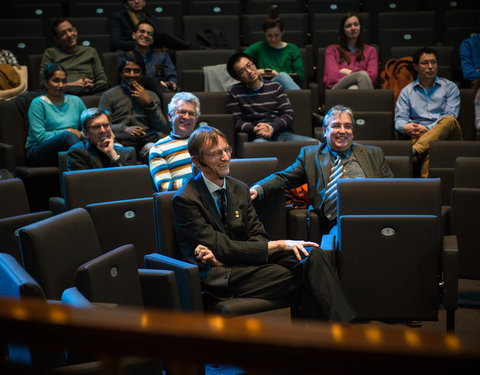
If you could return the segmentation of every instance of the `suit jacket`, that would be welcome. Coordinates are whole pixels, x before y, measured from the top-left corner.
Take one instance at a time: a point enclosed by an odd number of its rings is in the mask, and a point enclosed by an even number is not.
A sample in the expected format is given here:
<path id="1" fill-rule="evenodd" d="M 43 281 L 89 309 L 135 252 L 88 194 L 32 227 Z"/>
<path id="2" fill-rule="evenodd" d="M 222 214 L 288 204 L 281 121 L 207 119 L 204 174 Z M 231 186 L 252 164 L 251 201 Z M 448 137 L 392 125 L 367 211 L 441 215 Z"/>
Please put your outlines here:
<path id="1" fill-rule="evenodd" d="M 310 202 L 314 209 L 324 218 L 322 206 L 325 198 L 326 187 L 329 180 L 332 162 L 329 151 L 325 144 L 307 146 L 302 148 L 294 164 L 282 171 L 273 174 L 257 183 L 263 190 L 266 199 L 274 191 L 295 188 L 307 183 Z M 367 178 L 387 178 L 394 176 L 386 162 L 382 151 L 379 147 L 362 145 L 353 143 L 352 147 L 352 151 L 359 164 L 363 170 Z"/>
<path id="2" fill-rule="evenodd" d="M 175 231 L 179 248 L 186 261 L 199 265 L 201 279 L 205 286 L 209 286 L 217 288 L 227 288 L 232 265 L 260 265 L 268 262 L 268 241 L 266 232 L 255 211 L 249 193 L 248 187 L 243 183 L 231 177 L 226 177 L 226 189 L 229 233 L 226 233 L 223 223 L 214 201 L 204 182 L 200 172 L 177 192 L 172 201 L 172 206 Z M 193 251 L 200 244 L 206 246 L 214 253 L 217 260 L 229 266 L 223 267 L 211 267 L 197 261 Z"/>
<path id="3" fill-rule="evenodd" d="M 67 159 L 67 170 L 77 170 L 94 169 L 123 166 L 128 165 L 136 165 L 136 154 L 134 149 L 122 147 L 115 145 L 114 148 L 120 157 L 118 160 L 114 161 L 110 160 L 107 156 L 88 141 L 84 141 L 76 144 L 68 150 Z"/>

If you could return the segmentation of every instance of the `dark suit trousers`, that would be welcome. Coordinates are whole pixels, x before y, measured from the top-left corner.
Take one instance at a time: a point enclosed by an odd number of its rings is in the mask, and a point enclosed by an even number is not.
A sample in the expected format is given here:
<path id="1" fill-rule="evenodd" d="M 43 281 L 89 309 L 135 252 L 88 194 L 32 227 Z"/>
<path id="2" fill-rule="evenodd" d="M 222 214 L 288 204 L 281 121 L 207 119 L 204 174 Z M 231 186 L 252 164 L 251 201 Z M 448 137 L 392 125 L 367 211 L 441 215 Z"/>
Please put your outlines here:
<path id="1" fill-rule="evenodd" d="M 299 263 L 291 252 L 285 252 L 277 253 L 270 257 L 270 263 L 258 266 L 233 266 L 229 281 L 229 289 L 234 297 L 246 297 L 272 299 L 289 299 L 294 303 L 300 303 L 296 311 L 299 318 L 348 322 L 355 318 L 356 314 L 344 292 L 334 270 L 323 251 L 316 248 L 311 248 L 309 256 Z"/>

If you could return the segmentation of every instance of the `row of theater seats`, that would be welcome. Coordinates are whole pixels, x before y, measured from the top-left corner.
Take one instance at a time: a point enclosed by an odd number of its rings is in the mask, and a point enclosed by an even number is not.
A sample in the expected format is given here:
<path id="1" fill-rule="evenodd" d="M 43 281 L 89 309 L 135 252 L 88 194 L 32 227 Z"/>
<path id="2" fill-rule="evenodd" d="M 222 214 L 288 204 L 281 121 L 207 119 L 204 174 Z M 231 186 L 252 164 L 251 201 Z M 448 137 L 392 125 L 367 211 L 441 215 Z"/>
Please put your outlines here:
<path id="1" fill-rule="evenodd" d="M 458 55 L 458 48 L 462 40 L 477 32 L 479 26 L 478 17 L 480 9 L 473 10 L 454 10 L 445 13 L 445 20 L 439 20 L 439 12 L 428 10 L 405 12 L 381 12 L 374 17 L 372 13 L 364 12 L 358 14 L 362 23 L 366 43 L 378 44 L 382 61 L 390 58 L 390 46 L 411 46 L 438 45 L 453 46 L 455 59 Z M 237 50 L 263 38 L 262 24 L 265 14 L 237 14 L 231 15 L 182 15 L 180 19 L 169 15 L 159 17 L 162 28 L 190 42 L 198 44 L 197 33 L 206 29 L 215 29 L 222 32 L 229 48 Z M 329 46 L 337 41 L 339 24 L 343 14 L 339 13 L 288 13 L 282 16 L 285 22 L 284 40 L 295 44 L 302 48 L 310 44 L 315 48 Z M 0 24 L 0 46 L 11 50 L 19 57 L 21 62 L 25 64 L 27 54 L 42 53 L 44 49 L 53 44 L 50 28 L 52 18 L 12 18 L 3 20 Z M 85 44 L 93 46 L 100 52 L 110 52 L 109 18 L 103 14 L 99 16 L 70 16 L 78 28 L 80 41 Z"/>
<path id="2" fill-rule="evenodd" d="M 170 203 L 173 193 L 153 193 L 148 168 L 144 166 L 65 172 L 63 178 L 68 211 L 43 220 L 40 216 L 31 217 L 22 182 L 18 179 L 0 181 L 3 213 L 7 215 L 0 223 L 2 233 L 0 251 L 10 253 L 0 255 L 0 282 L 2 295 L 35 296 L 91 308 L 93 303 L 160 307 L 188 311 L 201 311 L 205 309 L 228 315 L 246 314 L 288 306 L 284 301 L 236 299 L 220 302 L 206 298 L 202 301 L 197 267 L 180 262 L 174 234 Z M 470 173 L 480 168 L 480 158 L 457 158 L 455 168 L 455 186 L 452 190 L 450 227 L 442 227 L 441 179 L 376 179 L 340 180 L 338 190 L 339 248 L 332 237 L 324 236 L 321 243 L 338 272 L 341 281 L 361 320 L 377 319 L 394 321 L 438 319 L 439 299 L 447 311 L 447 329 L 454 330 L 458 293 L 458 277 L 478 279 L 478 254 L 475 250 L 480 200 L 480 175 Z M 307 231 L 306 210 L 285 210 L 284 195 L 282 191 L 276 196 L 255 205 L 271 239 L 289 238 L 322 238 L 314 231 L 316 220 L 314 216 L 310 217 L 310 231 Z M 232 161 L 231 175 L 250 184 L 278 169 L 278 160 L 273 157 Z M 174 271 L 157 274 L 135 268 L 147 268 Z M 15 230 L 19 227 L 20 246 L 16 243 Z M 111 180 L 117 181 L 118 189 L 111 190 Z M 21 275 L 4 282 L 14 272 Z M 51 212 L 35 214 L 51 216 Z M 10 243 L 4 240 L 8 237 L 13 238 Z M 27 285 L 17 285 L 25 280 Z"/>
<path id="3" fill-rule="evenodd" d="M 24 147 L 29 127 L 23 113 L 27 112 L 18 101 L 0 101 L 0 155 L 1 167 L 7 169 L 24 180 L 34 207 L 45 207 L 49 196 L 60 196 L 59 179 L 59 169 L 55 167 L 32 168 L 26 165 L 25 160 Z M 329 108 L 339 103 L 351 107 L 355 115 L 354 133 L 356 141 L 375 141 L 391 144 L 399 137 L 395 134 L 393 120 L 394 114 L 393 91 L 379 89 L 375 90 L 326 90 L 325 107 Z M 244 145 L 248 140 L 247 134 L 234 130 L 233 115 L 226 113 L 226 92 L 195 92 L 201 103 L 201 116 L 198 123 L 205 123 L 219 128 L 225 133 L 234 149 L 234 157 L 245 157 Z M 444 159 L 454 160 L 456 156 L 468 156 L 471 149 L 480 147 L 479 134 L 475 133 L 474 122 L 473 89 L 461 89 L 461 109 L 459 119 L 462 129 L 464 140 L 457 142 L 462 149 L 453 146 L 456 142 L 446 142 L 452 147 L 450 152 L 441 153 L 438 164 L 432 150 L 431 166 L 452 168 L 452 162 Z M 312 126 L 311 112 L 314 107 L 312 100 L 312 90 L 289 90 L 287 94 L 295 111 L 293 127 L 296 133 L 321 139 L 322 135 L 321 128 Z M 87 108 L 97 106 L 100 96 L 82 96 Z M 164 94 L 162 98 L 163 111 L 167 114 L 167 105 L 173 94 Z M 411 156 L 395 149 L 390 153 L 386 151 L 389 156 Z M 397 140 L 405 145 L 404 150 L 411 152 L 410 141 Z M 273 148 L 272 154 L 263 156 L 279 156 Z"/>

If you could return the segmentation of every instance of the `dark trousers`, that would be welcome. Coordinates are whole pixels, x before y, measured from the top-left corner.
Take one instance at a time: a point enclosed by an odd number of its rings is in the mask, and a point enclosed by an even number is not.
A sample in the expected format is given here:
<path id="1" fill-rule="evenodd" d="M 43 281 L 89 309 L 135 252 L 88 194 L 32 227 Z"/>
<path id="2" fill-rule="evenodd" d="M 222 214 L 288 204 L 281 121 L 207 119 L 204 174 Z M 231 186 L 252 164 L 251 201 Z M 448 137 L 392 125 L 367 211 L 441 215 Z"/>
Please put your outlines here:
<path id="1" fill-rule="evenodd" d="M 38 145 L 31 146 L 28 150 L 26 156 L 28 165 L 35 167 L 48 166 L 59 166 L 58 156 L 58 152 L 63 151 L 68 151 L 70 147 L 79 142 L 80 140 L 77 135 L 69 131 L 65 131 Z"/>
<path id="2" fill-rule="evenodd" d="M 279 252 L 270 257 L 270 263 L 258 266 L 232 266 L 228 287 L 234 297 L 243 297 L 260 298 L 276 300 L 281 299 L 289 299 L 299 304 L 297 311 L 300 317 L 307 319 L 315 319 L 348 322 L 355 318 L 356 314 L 345 294 L 333 268 L 324 252 L 317 248 L 310 248 L 308 257 L 299 262 L 291 252 Z"/>

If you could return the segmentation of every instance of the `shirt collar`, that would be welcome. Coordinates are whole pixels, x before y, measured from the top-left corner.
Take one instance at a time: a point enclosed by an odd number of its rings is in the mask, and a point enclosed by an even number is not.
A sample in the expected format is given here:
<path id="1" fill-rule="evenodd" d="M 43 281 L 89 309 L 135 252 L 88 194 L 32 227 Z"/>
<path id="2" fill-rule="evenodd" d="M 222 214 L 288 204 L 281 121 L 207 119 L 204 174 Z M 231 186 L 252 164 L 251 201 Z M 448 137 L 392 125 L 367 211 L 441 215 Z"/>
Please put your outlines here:
<path id="1" fill-rule="evenodd" d="M 327 142 L 327 148 L 330 154 L 334 161 L 339 155 L 342 159 L 346 159 L 350 157 L 352 153 L 352 147 L 343 152 L 337 152 L 331 149 L 330 145 Z"/>
<path id="2" fill-rule="evenodd" d="M 414 87 L 425 88 L 420 84 L 418 76 L 417 78 L 414 82 Z M 434 82 L 432 87 L 435 86 L 439 86 L 440 84 L 437 74 L 434 79 Z"/>
<path id="3" fill-rule="evenodd" d="M 202 177 L 205 183 L 210 194 L 212 194 L 218 190 L 223 189 L 221 188 L 226 189 L 226 181 L 225 177 L 222 186 L 220 187 L 216 184 L 211 181 L 202 173 Z"/>

